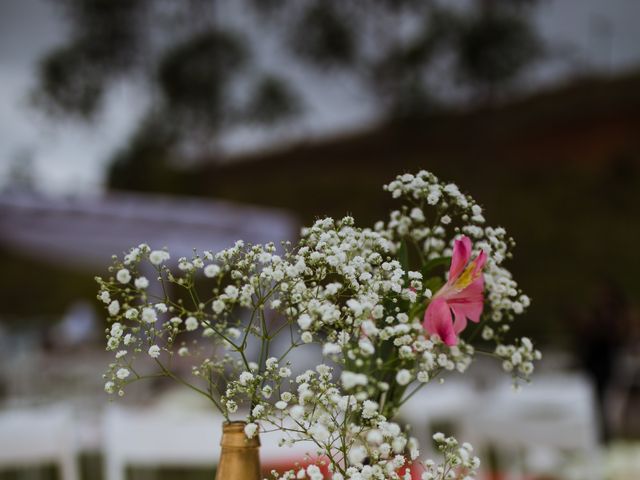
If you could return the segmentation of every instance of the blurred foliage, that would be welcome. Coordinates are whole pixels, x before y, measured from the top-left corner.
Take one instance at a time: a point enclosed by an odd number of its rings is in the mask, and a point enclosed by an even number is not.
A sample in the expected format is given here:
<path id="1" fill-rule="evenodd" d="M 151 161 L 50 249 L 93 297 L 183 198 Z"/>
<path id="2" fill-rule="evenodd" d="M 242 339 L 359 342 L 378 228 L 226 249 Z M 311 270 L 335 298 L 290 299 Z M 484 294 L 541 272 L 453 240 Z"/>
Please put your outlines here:
<path id="1" fill-rule="evenodd" d="M 40 62 L 40 82 L 34 93 L 35 101 L 51 114 L 90 119 L 101 111 L 107 91 L 118 82 L 132 79 L 148 91 L 153 103 L 147 115 L 171 124 L 174 139 L 163 146 L 175 157 L 214 158 L 218 136 L 224 131 L 241 124 L 278 125 L 304 113 L 300 80 L 314 74 L 321 89 L 323 79 L 337 71 L 352 77 L 389 118 L 419 117 L 436 109 L 442 100 L 431 93 L 430 81 L 452 90 L 459 86 L 470 91 L 495 91 L 511 83 L 535 58 L 539 41 L 527 21 L 531 1 L 474 1 L 469 9 L 458 9 L 445 2 L 422 0 L 189 0 L 50 0 L 59 6 L 72 29 L 69 41 L 48 53 Z M 136 188 L 136 180 L 116 180 L 125 174 L 138 179 L 138 171 L 149 166 L 149 150 L 141 147 L 142 138 L 154 136 L 154 127 L 146 120 L 130 136 L 130 146 L 117 151 L 111 176 L 114 187 Z M 265 59 L 261 46 L 263 40 L 279 45 L 280 51 Z M 452 69 L 443 72 L 439 65 L 452 59 Z M 159 164 L 166 155 L 158 154 Z"/>
<path id="2" fill-rule="evenodd" d="M 356 53 L 355 34 L 346 16 L 341 15 L 337 8 L 330 1 L 317 1 L 306 10 L 295 28 L 292 44 L 300 55 L 319 66 L 343 65 L 348 66 L 354 61 Z"/>
<path id="3" fill-rule="evenodd" d="M 36 103 L 55 115 L 64 113 L 88 119 L 101 107 L 105 89 L 109 83 L 123 74 L 132 71 L 138 60 L 136 46 L 142 42 L 141 27 L 141 19 L 145 12 L 146 0 L 93 0 L 89 1 L 55 0 L 64 10 L 72 27 L 72 40 L 48 53 L 40 62 L 40 76 L 41 86 L 35 93 Z"/>
<path id="4" fill-rule="evenodd" d="M 113 188 L 125 190 L 152 191 L 157 191 L 157 185 L 171 184 L 171 174 L 169 167 L 171 160 L 171 147 L 175 141 L 176 135 L 171 123 L 159 112 L 154 112 L 143 121 L 139 128 L 134 134 L 129 144 L 114 154 L 107 181 Z"/>
<path id="5" fill-rule="evenodd" d="M 172 47 L 161 59 L 158 71 L 158 82 L 163 96 L 167 103 L 167 108 L 185 118 L 187 125 L 201 125 L 215 128 L 217 122 L 222 119 L 228 86 L 233 77 L 247 60 L 247 50 L 241 39 L 236 34 L 218 29 L 204 32 L 189 38 L 181 44 Z"/>
<path id="6" fill-rule="evenodd" d="M 5 320 L 15 317 L 20 322 L 12 322 L 14 326 L 28 327 L 27 323 L 31 319 L 35 322 L 48 322 L 51 316 L 62 314 L 71 304 L 79 299 L 94 299 L 96 295 L 95 281 L 93 279 L 95 273 L 71 270 L 67 267 L 52 266 L 5 249 L 0 247 L 0 257 L 3 266 L 2 270 L 8 281 L 0 291 L 1 318 Z"/>
<path id="7" fill-rule="evenodd" d="M 512 13 L 498 12 L 492 11 L 470 19 L 461 28 L 459 39 L 459 48 L 460 54 L 458 59 L 460 72 L 475 84 L 484 87 L 490 92 L 514 77 L 534 58 L 542 52 L 536 34 L 523 18 Z"/>
<path id="8" fill-rule="evenodd" d="M 266 75 L 258 80 L 253 96 L 248 103 L 246 112 L 249 121 L 260 123 L 276 123 L 282 119 L 294 116 L 299 112 L 302 107 L 301 102 L 296 96 L 291 93 L 283 79 L 273 75 Z"/>
<path id="9" fill-rule="evenodd" d="M 36 94 L 36 101 L 53 113 L 62 111 L 88 118 L 98 107 L 102 99 L 104 78 L 101 69 L 92 64 L 87 53 L 81 45 L 69 45 L 50 53 L 41 63 L 41 79 L 43 91 Z"/>

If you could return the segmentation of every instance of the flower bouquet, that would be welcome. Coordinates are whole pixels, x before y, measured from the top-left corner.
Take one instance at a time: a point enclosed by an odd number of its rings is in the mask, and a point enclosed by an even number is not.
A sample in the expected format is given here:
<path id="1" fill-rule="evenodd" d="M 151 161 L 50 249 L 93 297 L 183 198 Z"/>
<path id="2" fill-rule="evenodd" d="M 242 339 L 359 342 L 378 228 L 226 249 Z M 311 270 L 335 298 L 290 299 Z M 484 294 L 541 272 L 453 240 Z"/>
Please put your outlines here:
<path id="1" fill-rule="evenodd" d="M 129 384 L 148 377 L 169 377 L 205 396 L 227 421 L 242 421 L 246 443 L 267 431 L 278 430 L 283 446 L 305 441 L 310 446 L 308 460 L 291 471 L 271 473 L 277 479 L 411 479 L 410 467 L 421 464 L 423 479 L 472 479 L 480 464 L 469 446 L 440 434 L 433 437 L 444 458 L 439 462 L 420 459 L 418 444 L 394 419 L 402 405 L 425 385 L 454 371 L 464 372 L 479 352 L 498 358 L 515 380 L 528 379 L 540 354 L 526 337 L 509 342 L 511 324 L 530 304 L 503 263 L 510 258 L 514 243 L 503 228 L 486 226 L 481 206 L 451 183 L 445 184 L 429 172 L 403 174 L 384 187 L 402 206 L 372 228 L 360 228 L 351 217 L 321 219 L 303 230 L 297 243 L 249 245 L 242 242 L 216 253 L 205 251 L 173 263 L 169 252 L 141 244 L 113 261 L 108 279 L 97 278 L 100 287 L 99 298 L 105 304 L 111 324 L 107 331 L 107 348 L 116 354 L 105 376 L 107 393 L 122 395 Z M 314 368 L 298 372 L 290 360 L 303 349 L 318 357 Z M 186 374 L 176 367 L 186 363 L 191 367 Z M 143 276 L 143 271 L 154 271 L 152 280 Z"/>

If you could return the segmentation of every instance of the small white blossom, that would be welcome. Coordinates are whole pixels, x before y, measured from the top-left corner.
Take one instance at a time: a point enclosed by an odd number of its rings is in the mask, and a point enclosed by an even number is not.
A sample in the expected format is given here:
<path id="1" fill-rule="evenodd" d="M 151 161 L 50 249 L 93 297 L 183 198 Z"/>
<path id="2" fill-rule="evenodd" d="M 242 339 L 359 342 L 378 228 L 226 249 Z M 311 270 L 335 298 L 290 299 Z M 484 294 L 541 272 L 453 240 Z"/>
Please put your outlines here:
<path id="1" fill-rule="evenodd" d="M 165 251 L 161 250 L 155 250 L 150 253 L 149 258 L 150 262 L 154 265 L 159 265 L 168 260 L 170 257 L 169 253 Z"/>
<path id="2" fill-rule="evenodd" d="M 150 307 L 145 307 L 142 311 L 141 317 L 142 321 L 146 322 L 151 324 L 156 322 L 157 320 L 157 314 L 155 309 Z"/>
<path id="3" fill-rule="evenodd" d="M 348 458 L 350 463 L 355 465 L 360 464 L 366 459 L 367 455 L 367 450 L 363 446 L 359 445 L 351 448 L 348 453 Z"/>
<path id="4" fill-rule="evenodd" d="M 124 284 L 128 283 L 131 279 L 131 276 L 129 270 L 123 268 L 118 271 L 116 275 L 116 279 L 121 283 Z"/>
<path id="5" fill-rule="evenodd" d="M 366 400 L 363 404 L 362 413 L 362 417 L 366 419 L 374 417 L 377 414 L 379 405 L 375 402 L 368 400 Z"/>
<path id="6" fill-rule="evenodd" d="M 118 300 L 113 300 L 108 306 L 108 311 L 111 316 L 113 316 L 117 315 L 120 309 L 120 305 Z"/>
<path id="7" fill-rule="evenodd" d="M 410 383 L 412 379 L 412 375 L 409 371 L 405 369 L 402 369 L 397 372 L 396 377 L 396 381 L 399 385 L 404 386 Z"/>
<path id="8" fill-rule="evenodd" d="M 299 326 L 302 330 L 307 330 L 311 325 L 312 321 L 311 317 L 307 314 L 303 314 L 298 318 L 297 322 Z"/>
<path id="9" fill-rule="evenodd" d="M 220 268 L 218 265 L 214 264 L 210 264 L 204 267 L 204 275 L 209 278 L 212 278 L 216 276 L 220 273 Z"/>
<path id="10" fill-rule="evenodd" d="M 148 353 L 151 358 L 158 358 L 160 355 L 161 350 L 159 346 L 157 345 L 153 345 L 148 349 Z"/>
<path id="11" fill-rule="evenodd" d="M 187 331 L 193 331 L 197 329 L 199 324 L 197 319 L 195 317 L 189 316 L 185 321 L 185 327 Z"/>
<path id="12" fill-rule="evenodd" d="M 247 371 L 245 371 L 240 374 L 239 379 L 239 383 L 244 386 L 245 386 L 254 380 L 254 377 L 252 373 Z"/>
<path id="13" fill-rule="evenodd" d="M 248 423 L 244 428 L 244 432 L 248 439 L 249 438 L 253 438 L 256 434 L 258 430 L 258 425 L 254 423 Z"/>

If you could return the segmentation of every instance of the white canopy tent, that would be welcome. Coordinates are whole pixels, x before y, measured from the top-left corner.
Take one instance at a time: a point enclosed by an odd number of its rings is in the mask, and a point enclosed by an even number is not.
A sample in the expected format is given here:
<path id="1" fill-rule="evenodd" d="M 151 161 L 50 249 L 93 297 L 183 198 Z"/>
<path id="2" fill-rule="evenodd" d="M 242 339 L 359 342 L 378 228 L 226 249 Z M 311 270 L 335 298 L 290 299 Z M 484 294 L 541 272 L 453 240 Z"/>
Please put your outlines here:
<path id="1" fill-rule="evenodd" d="M 298 224 L 293 216 L 281 210 L 235 204 L 228 202 L 186 197 L 178 197 L 132 193 L 112 193 L 105 196 L 54 198 L 33 194 L 11 192 L 0 194 L 0 243 L 9 249 L 46 262 L 95 269 L 108 265 L 111 254 L 118 254 L 145 241 L 155 248 L 168 247 L 174 258 L 192 255 L 193 249 L 214 251 L 231 246 L 238 238 L 250 243 L 279 242 L 283 240 L 294 240 L 298 233 Z"/>

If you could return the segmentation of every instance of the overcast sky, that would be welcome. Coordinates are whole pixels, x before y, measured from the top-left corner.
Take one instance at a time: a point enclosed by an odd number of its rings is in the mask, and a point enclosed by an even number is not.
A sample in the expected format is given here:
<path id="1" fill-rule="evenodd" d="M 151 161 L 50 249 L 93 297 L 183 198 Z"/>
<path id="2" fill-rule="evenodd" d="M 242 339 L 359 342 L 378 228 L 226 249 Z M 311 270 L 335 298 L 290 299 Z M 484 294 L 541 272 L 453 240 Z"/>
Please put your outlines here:
<path id="1" fill-rule="evenodd" d="M 66 26 L 52 0 L 0 0 L 0 185 L 6 182 L 7 172 L 12 164 L 31 159 L 38 187 L 45 191 L 59 193 L 83 193 L 98 192 L 102 189 L 104 166 L 113 150 L 125 143 L 128 135 L 147 105 L 147 99 L 143 91 L 134 85 L 119 85 L 109 93 L 105 111 L 97 121 L 90 125 L 48 120 L 29 106 L 28 93 L 34 84 L 37 61 L 49 49 L 64 42 L 67 32 Z M 542 0 L 535 19 L 544 39 L 563 53 L 562 60 L 551 60 L 539 66 L 534 75 L 536 86 L 562 81 L 575 72 L 593 68 L 612 73 L 640 66 L 640 0 Z M 299 72 L 307 114 L 286 134 L 292 137 L 330 134 L 337 131 L 356 128 L 375 119 L 375 107 L 358 96 L 358 87 L 346 78 L 338 78 L 330 86 L 323 80 L 321 96 L 319 85 Z M 225 146 L 232 151 L 255 148 L 283 137 L 283 132 L 266 132 L 245 129 L 236 131 L 225 138 Z M 269 50 L 269 44 L 259 46 Z M 463 3 L 470 0 L 454 0 Z"/>

